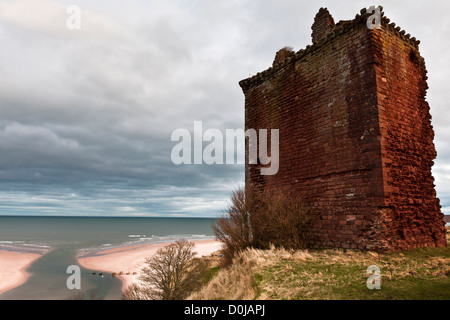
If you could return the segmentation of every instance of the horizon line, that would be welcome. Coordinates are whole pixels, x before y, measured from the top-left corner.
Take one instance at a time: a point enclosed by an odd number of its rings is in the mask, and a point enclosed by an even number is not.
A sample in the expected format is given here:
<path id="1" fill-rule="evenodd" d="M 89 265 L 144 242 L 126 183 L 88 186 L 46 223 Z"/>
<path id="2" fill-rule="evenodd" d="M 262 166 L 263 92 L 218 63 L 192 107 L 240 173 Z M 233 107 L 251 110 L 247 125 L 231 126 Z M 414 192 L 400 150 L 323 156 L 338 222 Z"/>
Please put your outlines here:
<path id="1" fill-rule="evenodd" d="M 208 219 L 216 219 L 219 217 L 207 216 L 203 217 L 195 216 L 144 216 L 110 216 L 106 215 L 102 216 L 86 215 L 4 215 L 0 214 L 0 217 L 34 217 L 57 218 L 169 218 L 167 219 L 173 218 L 177 219 L 178 218 L 186 218 L 193 219 L 191 218 Z"/>

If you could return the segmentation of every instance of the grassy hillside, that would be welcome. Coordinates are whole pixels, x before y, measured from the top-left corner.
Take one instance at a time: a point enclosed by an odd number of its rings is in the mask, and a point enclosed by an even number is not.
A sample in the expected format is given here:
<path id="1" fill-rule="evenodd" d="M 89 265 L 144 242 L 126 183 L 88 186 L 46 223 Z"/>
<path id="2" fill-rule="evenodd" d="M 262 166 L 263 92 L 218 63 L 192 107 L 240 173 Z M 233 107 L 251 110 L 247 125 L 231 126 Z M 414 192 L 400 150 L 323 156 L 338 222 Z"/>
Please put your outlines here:
<path id="1" fill-rule="evenodd" d="M 445 248 L 425 248 L 393 253 L 381 253 L 344 250 L 313 250 L 287 251 L 283 249 L 260 250 L 250 249 L 241 254 L 229 268 L 218 270 L 214 269 L 214 275 L 201 291 L 192 295 L 190 299 L 247 299 L 280 299 L 284 300 L 297 299 L 402 299 L 450 299 L 450 246 Z M 368 290 L 366 282 L 369 276 L 366 269 L 374 264 L 381 269 L 381 289 Z"/>

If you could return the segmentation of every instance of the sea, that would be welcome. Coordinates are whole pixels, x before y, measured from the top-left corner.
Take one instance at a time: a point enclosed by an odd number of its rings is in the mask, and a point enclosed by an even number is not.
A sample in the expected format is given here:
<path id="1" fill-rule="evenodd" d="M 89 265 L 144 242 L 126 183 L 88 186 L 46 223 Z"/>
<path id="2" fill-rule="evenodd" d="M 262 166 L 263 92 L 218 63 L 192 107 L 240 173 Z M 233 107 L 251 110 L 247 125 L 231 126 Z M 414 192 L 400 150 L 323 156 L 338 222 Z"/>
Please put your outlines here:
<path id="1" fill-rule="evenodd" d="M 67 272 L 68 266 L 77 265 L 77 257 L 96 253 L 102 250 L 123 246 L 150 243 L 160 243 L 174 241 L 182 239 L 191 240 L 214 239 L 212 226 L 217 219 L 211 218 L 177 218 L 135 217 L 42 217 L 0 216 L 0 250 L 11 250 L 29 252 L 46 253 L 29 266 L 27 271 L 30 275 L 25 284 L 0 294 L 0 300 L 70 300 L 77 299 L 114 300 L 121 299 L 121 281 L 106 273 L 102 276 L 92 271 L 81 267 L 81 290 L 68 290 L 66 283 L 68 278 L 71 274 Z"/>

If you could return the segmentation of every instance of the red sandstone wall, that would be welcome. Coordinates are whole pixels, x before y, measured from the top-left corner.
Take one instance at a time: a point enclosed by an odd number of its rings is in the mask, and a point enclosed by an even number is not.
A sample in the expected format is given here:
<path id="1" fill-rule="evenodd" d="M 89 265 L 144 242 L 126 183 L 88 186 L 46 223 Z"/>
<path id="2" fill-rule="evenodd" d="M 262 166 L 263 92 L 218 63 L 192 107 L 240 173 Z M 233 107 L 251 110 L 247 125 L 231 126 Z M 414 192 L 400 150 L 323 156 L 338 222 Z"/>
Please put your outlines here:
<path id="1" fill-rule="evenodd" d="M 376 78 L 374 73 L 371 34 L 364 25 L 358 25 L 354 28 L 349 23 L 347 32 L 337 35 L 329 42 L 316 46 L 296 62 L 292 61 L 274 73 L 247 87 L 242 83 L 246 99 L 246 128 L 280 129 L 280 169 L 276 176 L 261 176 L 257 166 L 247 166 L 247 183 L 254 183 L 257 189 L 289 187 L 296 190 L 303 199 L 314 208 L 311 228 L 316 246 L 362 248 L 373 245 L 372 225 L 383 203 L 382 164 L 381 160 L 376 92 Z"/>
<path id="2" fill-rule="evenodd" d="M 443 218 L 434 188 L 431 168 L 435 154 L 429 108 L 424 98 L 427 86 L 424 63 L 417 50 L 418 42 L 403 35 L 383 17 L 383 29 L 371 31 L 365 26 L 368 14 L 363 11 L 352 21 L 339 22 L 335 27 L 326 11 L 320 10 L 313 28 L 315 43 L 260 74 L 240 82 L 245 95 L 246 129 L 280 129 L 280 169 L 276 176 L 261 176 L 258 166 L 246 165 L 246 182 L 258 190 L 284 188 L 294 189 L 312 208 L 311 234 L 314 246 L 367 249 L 394 250 L 425 246 L 445 246 L 445 234 Z"/>
<path id="3" fill-rule="evenodd" d="M 436 153 L 433 141 L 434 136 L 428 104 L 425 100 L 427 85 L 425 64 L 416 47 L 391 27 L 386 24 L 383 29 L 374 33 L 379 111 L 384 178 L 385 200 L 386 209 L 384 218 L 386 234 L 382 237 L 396 249 L 429 246 L 445 246 L 446 242 L 444 221 L 434 187 L 434 181 L 431 170 Z"/>

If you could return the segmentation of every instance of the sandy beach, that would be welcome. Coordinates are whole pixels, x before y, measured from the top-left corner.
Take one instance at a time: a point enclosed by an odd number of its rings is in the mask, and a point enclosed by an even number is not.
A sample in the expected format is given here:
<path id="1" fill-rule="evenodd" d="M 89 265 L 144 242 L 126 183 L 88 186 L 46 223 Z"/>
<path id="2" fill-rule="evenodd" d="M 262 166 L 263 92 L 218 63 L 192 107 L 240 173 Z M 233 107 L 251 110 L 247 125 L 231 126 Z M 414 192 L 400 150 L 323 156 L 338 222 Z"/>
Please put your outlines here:
<path id="1" fill-rule="evenodd" d="M 14 251 L 0 250 L 0 295 L 6 291 L 21 285 L 26 281 L 28 277 L 28 273 L 25 271 L 28 266 L 37 259 L 43 255 L 35 253 L 20 252 Z"/>
<path id="2" fill-rule="evenodd" d="M 124 291 L 129 285 L 138 281 L 139 273 L 145 264 L 145 260 L 155 254 L 158 249 L 163 247 L 169 243 L 158 243 L 156 244 L 146 244 L 121 247 L 102 251 L 97 253 L 95 256 L 81 257 L 78 260 L 79 265 L 85 268 L 92 270 L 110 273 L 116 273 L 118 278 L 122 281 L 122 290 Z M 199 240 L 193 241 L 196 245 L 195 250 L 199 257 L 208 255 L 220 249 L 221 243 L 215 240 Z M 123 273 L 122 276 L 118 274 Z"/>

